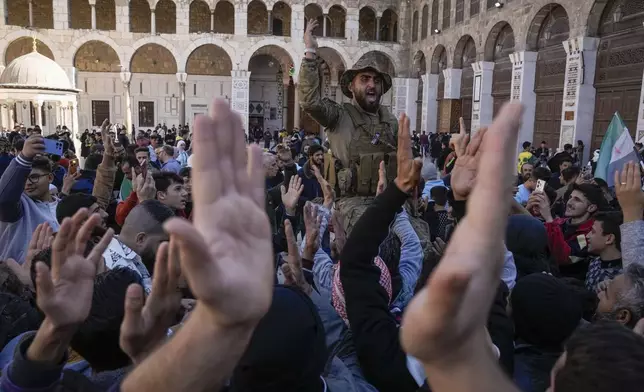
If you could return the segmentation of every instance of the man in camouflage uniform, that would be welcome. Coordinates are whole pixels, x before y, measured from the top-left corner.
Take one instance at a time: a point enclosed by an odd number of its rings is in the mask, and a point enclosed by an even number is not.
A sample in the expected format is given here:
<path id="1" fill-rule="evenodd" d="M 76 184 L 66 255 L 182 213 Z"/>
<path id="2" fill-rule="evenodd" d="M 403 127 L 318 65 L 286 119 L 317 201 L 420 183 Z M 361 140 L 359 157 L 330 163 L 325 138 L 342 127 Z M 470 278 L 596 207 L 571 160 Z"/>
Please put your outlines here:
<path id="1" fill-rule="evenodd" d="M 299 76 L 299 95 L 301 107 L 316 121 L 325 127 L 334 163 L 325 162 L 324 176 L 339 192 L 339 196 L 374 196 L 378 180 L 379 163 L 384 160 L 388 167 L 387 173 L 396 176 L 395 159 L 398 122 L 386 107 L 380 105 L 381 98 L 392 86 L 391 76 L 381 70 L 374 58 L 363 58 L 342 75 L 340 83 L 342 92 L 353 101 L 349 103 L 339 104 L 327 98 L 321 98 L 320 89 L 320 68 L 316 53 L 317 43 L 312 33 L 318 23 L 314 20 L 308 23 L 304 38 L 306 49 Z"/>

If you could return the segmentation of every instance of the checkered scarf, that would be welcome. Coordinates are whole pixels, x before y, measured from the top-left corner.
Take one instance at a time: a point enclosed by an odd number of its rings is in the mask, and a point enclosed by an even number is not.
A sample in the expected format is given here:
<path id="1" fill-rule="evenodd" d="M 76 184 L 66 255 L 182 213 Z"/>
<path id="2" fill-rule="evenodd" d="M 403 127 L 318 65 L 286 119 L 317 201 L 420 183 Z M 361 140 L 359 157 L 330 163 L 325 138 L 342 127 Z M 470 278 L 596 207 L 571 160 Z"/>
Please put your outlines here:
<path id="1" fill-rule="evenodd" d="M 334 265 L 334 269 L 332 293 L 332 304 L 338 314 L 349 327 L 349 323 L 346 311 L 346 305 L 344 292 L 340 278 L 340 261 Z M 388 294 L 388 304 L 391 303 L 392 297 L 392 285 L 390 272 L 382 259 L 378 256 L 374 258 L 374 264 L 381 270 L 379 282 Z"/>

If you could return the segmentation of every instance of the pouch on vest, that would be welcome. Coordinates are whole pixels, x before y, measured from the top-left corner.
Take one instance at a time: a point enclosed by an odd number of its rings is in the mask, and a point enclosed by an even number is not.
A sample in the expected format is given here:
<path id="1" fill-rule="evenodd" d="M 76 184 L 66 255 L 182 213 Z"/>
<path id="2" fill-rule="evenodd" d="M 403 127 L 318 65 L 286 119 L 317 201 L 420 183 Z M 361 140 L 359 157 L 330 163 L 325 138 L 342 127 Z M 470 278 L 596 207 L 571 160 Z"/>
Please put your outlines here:
<path id="1" fill-rule="evenodd" d="M 372 174 L 374 169 L 373 160 L 373 154 L 360 154 L 359 163 L 357 170 L 357 175 L 356 190 L 359 195 L 366 196 L 370 195 L 371 190 Z M 375 169 L 377 174 L 378 167 L 376 167 Z"/>
<path id="2" fill-rule="evenodd" d="M 337 174 L 338 184 L 338 188 L 340 192 L 340 196 L 343 197 L 347 195 L 350 192 L 353 178 L 353 174 L 351 169 L 344 168 L 338 171 Z"/>
<path id="3" fill-rule="evenodd" d="M 379 179 L 379 166 L 381 162 L 385 160 L 385 153 L 374 153 L 372 155 L 373 159 L 372 163 L 371 184 L 370 194 L 375 196 L 376 192 Z"/>

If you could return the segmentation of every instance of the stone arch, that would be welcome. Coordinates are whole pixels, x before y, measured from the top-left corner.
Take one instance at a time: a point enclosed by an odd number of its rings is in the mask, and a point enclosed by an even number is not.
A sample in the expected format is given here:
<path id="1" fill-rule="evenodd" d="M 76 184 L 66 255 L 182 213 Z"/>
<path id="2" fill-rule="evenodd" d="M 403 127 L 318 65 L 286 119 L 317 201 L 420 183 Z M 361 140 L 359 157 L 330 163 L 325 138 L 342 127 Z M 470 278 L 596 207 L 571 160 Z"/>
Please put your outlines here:
<path id="1" fill-rule="evenodd" d="M 99 30 L 109 31 L 110 30 L 116 30 L 116 7 L 115 0 L 97 0 L 95 7 L 97 15 L 101 15 L 96 21 L 96 28 Z"/>
<path id="2" fill-rule="evenodd" d="M 135 33 L 151 33 L 151 14 L 150 5 L 147 0 L 130 0 L 129 5 L 129 20 L 130 32 Z"/>
<path id="3" fill-rule="evenodd" d="M 380 22 L 380 41 L 389 42 L 398 42 L 398 15 L 392 8 L 387 8 L 383 13 Z"/>
<path id="4" fill-rule="evenodd" d="M 328 46 L 325 46 L 318 49 L 319 56 L 324 60 L 327 65 L 331 66 L 335 66 L 337 71 L 343 71 L 347 69 L 347 64 L 344 57 L 342 53 L 336 49 Z"/>
<path id="5" fill-rule="evenodd" d="M 413 13 L 412 18 L 412 42 L 416 42 L 418 40 L 419 24 L 419 14 L 417 10 L 416 9 Z"/>
<path id="6" fill-rule="evenodd" d="M 500 21 L 493 26 L 486 39 L 484 50 L 484 60 L 492 62 L 499 58 L 503 51 L 510 53 L 514 50 L 515 43 L 513 30 L 509 23 L 505 21 Z"/>
<path id="7" fill-rule="evenodd" d="M 88 0 L 69 0 L 69 29 L 92 29 L 91 18 L 91 7 Z"/>
<path id="8" fill-rule="evenodd" d="M 271 57 L 279 63 L 282 73 L 288 74 L 291 68 L 294 67 L 293 56 L 287 49 L 282 46 L 273 44 L 266 45 L 258 46 L 255 50 L 251 51 L 249 50 L 250 55 L 248 59 L 248 69 L 250 70 L 252 66 L 251 63 L 254 58 L 265 56 Z M 292 78 L 295 82 L 295 77 Z"/>
<path id="9" fill-rule="evenodd" d="M 587 26 L 587 35 L 593 37 L 598 37 L 601 23 L 602 17 L 607 9 L 608 4 L 613 2 L 613 0 L 595 0 L 592 7 L 588 17 Z"/>
<path id="10" fill-rule="evenodd" d="M 224 34 L 234 34 L 234 26 L 235 14 L 234 5 L 228 1 L 222 0 L 217 2 L 214 11 L 214 32 Z"/>
<path id="11" fill-rule="evenodd" d="M 442 74 L 442 70 L 447 67 L 447 51 L 443 45 L 439 44 L 434 50 L 431 61 L 430 70 L 430 74 Z"/>
<path id="12" fill-rule="evenodd" d="M 283 1 L 277 1 L 273 6 L 271 14 L 272 22 L 271 20 L 272 35 L 290 37 L 291 35 L 291 14 L 292 16 L 291 8 L 288 4 Z"/>
<path id="13" fill-rule="evenodd" d="M 102 41 L 96 40 L 89 40 L 84 43 L 75 51 L 73 63 L 75 68 L 79 71 L 90 72 L 121 72 L 121 63 L 118 53 L 108 44 Z"/>
<path id="14" fill-rule="evenodd" d="M 349 55 L 343 47 L 334 42 L 325 42 L 323 46 L 318 49 L 321 50 L 328 49 L 334 51 L 341 61 L 343 67 L 345 70 L 349 66 L 348 61 L 351 57 Z"/>
<path id="15" fill-rule="evenodd" d="M 310 3 L 305 6 L 304 11 L 305 18 L 304 21 L 304 29 L 308 24 L 309 19 L 315 19 L 318 23 L 318 27 L 312 31 L 314 35 L 319 37 L 323 36 L 323 31 L 324 15 L 322 9 L 318 4 L 314 3 Z"/>
<path id="16" fill-rule="evenodd" d="M 248 4 L 247 11 L 247 33 L 250 34 L 262 35 L 268 33 L 268 10 L 266 5 L 263 1 L 259 0 L 253 0 Z"/>
<path id="17" fill-rule="evenodd" d="M 336 4 L 330 7 L 327 12 L 328 18 L 326 22 L 327 24 L 327 37 L 341 38 L 345 38 L 346 14 L 346 9 L 341 6 Z"/>
<path id="18" fill-rule="evenodd" d="M 363 6 L 359 11 L 359 40 L 372 41 L 376 39 L 376 11 L 372 7 L 368 6 Z"/>
<path id="19" fill-rule="evenodd" d="M 33 51 L 33 38 L 24 36 L 15 40 L 14 40 L 6 46 L 4 57 L 5 66 L 8 65 L 14 60 Z M 36 38 L 37 52 L 53 60 L 55 60 L 53 53 L 49 47 L 39 39 Z"/>
<path id="20" fill-rule="evenodd" d="M 21 29 L 10 33 L 0 40 L 0 48 L 4 48 L 2 59 L 6 61 L 7 55 L 7 50 L 12 43 L 17 40 L 23 38 L 29 38 L 28 54 L 32 49 L 33 38 L 34 38 L 49 49 L 49 54 L 51 54 L 53 60 L 62 59 L 63 55 L 59 50 L 58 45 L 48 36 L 37 31 Z M 46 53 L 39 52 L 44 55 Z"/>
<path id="21" fill-rule="evenodd" d="M 550 3 L 539 10 L 534 17 L 528 29 L 526 40 L 526 50 L 531 51 L 535 51 L 542 47 L 551 46 L 549 43 L 559 44 L 564 40 L 568 39 L 570 29 L 568 15 L 565 9 L 560 4 L 554 3 Z"/>
<path id="22" fill-rule="evenodd" d="M 401 72 L 403 68 L 402 63 L 400 57 L 396 53 L 385 46 L 379 46 L 377 45 L 375 50 L 373 47 L 362 48 L 354 57 L 356 60 L 354 64 L 369 53 L 377 53 L 378 56 L 383 55 L 390 61 L 393 66 L 394 71 Z M 389 75 L 393 78 L 397 76 L 396 72 Z"/>
<path id="23" fill-rule="evenodd" d="M 138 47 L 132 56 L 130 63 L 130 71 L 133 73 L 170 74 L 176 74 L 178 71 L 176 59 L 172 52 L 166 48 L 156 43 L 149 43 Z"/>
<path id="24" fill-rule="evenodd" d="M 280 53 L 282 54 L 287 53 L 291 65 L 294 65 L 294 59 L 299 59 L 300 54 L 281 40 L 276 38 L 267 38 L 256 43 L 245 51 L 246 56 L 242 56 L 241 63 L 247 67 L 249 66 L 251 58 L 259 54 L 269 54 L 271 55 Z M 299 72 L 298 67 L 295 67 L 295 74 L 292 79 L 297 80 L 296 76 Z M 267 46 L 270 49 L 262 49 Z"/>
<path id="25" fill-rule="evenodd" d="M 367 57 L 372 57 L 379 66 L 381 70 L 387 73 L 393 78 L 395 78 L 397 69 L 394 61 L 394 57 L 391 56 L 391 54 L 381 50 L 368 50 L 360 56 L 356 62 Z"/>
<path id="26" fill-rule="evenodd" d="M 229 76 L 231 75 L 232 67 L 232 59 L 224 49 L 214 44 L 206 44 L 196 48 L 188 57 L 185 68 L 186 73 L 193 75 Z"/>
<path id="27" fill-rule="evenodd" d="M 50 29 L 54 29 L 54 19 L 53 0 L 32 0 L 32 5 L 33 23 L 32 28 Z"/>
<path id="28" fill-rule="evenodd" d="M 421 39 L 426 39 L 429 27 L 429 8 L 428 4 L 424 4 L 422 11 L 422 13 L 421 34 L 420 35 Z"/>
<path id="29" fill-rule="evenodd" d="M 177 13 L 176 9 L 177 7 L 174 0 L 159 0 L 155 7 L 155 25 L 156 33 L 165 34 L 176 34 L 177 18 Z"/>
<path id="30" fill-rule="evenodd" d="M 129 50 L 126 57 L 127 64 L 132 65 L 132 59 L 137 51 L 142 47 L 148 44 L 156 44 L 168 50 L 172 55 L 174 61 L 177 66 L 183 67 L 185 63 L 180 63 L 176 60 L 181 58 L 179 53 L 172 43 L 165 39 L 158 36 L 149 36 L 141 39 L 135 42 Z"/>
<path id="31" fill-rule="evenodd" d="M 422 75 L 426 74 L 427 72 L 426 56 L 422 50 L 417 50 L 412 60 L 412 67 L 413 65 L 412 73 L 412 77 L 418 78 Z"/>
<path id="32" fill-rule="evenodd" d="M 469 35 L 464 35 L 458 41 L 454 52 L 453 63 L 453 67 L 461 69 L 465 68 L 465 66 L 470 64 L 464 64 L 468 61 L 471 65 L 471 62 L 476 61 L 476 58 L 471 59 L 470 57 L 472 53 L 472 47 L 474 50 L 474 55 L 476 55 L 476 48 L 474 39 Z M 464 59 L 467 58 L 467 60 Z"/>
<path id="33" fill-rule="evenodd" d="M 323 8 L 323 12 L 327 14 L 330 12 L 331 8 L 336 7 L 342 9 L 345 13 L 346 14 L 347 9 L 347 5 L 345 1 L 337 1 L 333 3 L 328 3 L 322 6 Z"/>
<path id="34" fill-rule="evenodd" d="M 602 12 L 598 22 L 596 31 L 597 37 L 604 37 L 608 35 L 627 31 L 640 30 L 643 24 L 642 22 L 644 11 L 643 3 L 638 0 L 614 0 L 607 3 Z M 615 19 L 618 16 L 619 20 Z"/>
<path id="35" fill-rule="evenodd" d="M 189 32 L 192 33 L 209 32 L 211 29 L 211 16 L 210 8 L 208 4 L 205 0 L 193 0 L 189 6 Z"/>
<path id="36" fill-rule="evenodd" d="M 124 68 L 127 68 L 126 56 L 121 47 L 112 39 L 107 35 L 95 32 L 90 32 L 90 33 L 79 38 L 74 41 L 69 48 L 69 52 L 74 54 L 73 61 L 76 56 L 76 54 L 82 46 L 89 42 L 94 41 L 98 41 L 103 43 L 113 50 L 116 54 L 119 65 Z"/>
<path id="37" fill-rule="evenodd" d="M 236 64 L 240 62 L 240 60 L 237 55 L 235 49 L 232 47 L 225 41 L 221 39 L 213 37 L 205 37 L 192 42 L 188 45 L 187 49 L 183 51 L 178 63 L 180 67 L 184 67 L 180 71 L 187 70 L 187 63 L 190 57 L 194 51 L 200 47 L 207 45 L 213 45 L 223 50 L 228 58 L 231 60 L 232 64 Z"/>

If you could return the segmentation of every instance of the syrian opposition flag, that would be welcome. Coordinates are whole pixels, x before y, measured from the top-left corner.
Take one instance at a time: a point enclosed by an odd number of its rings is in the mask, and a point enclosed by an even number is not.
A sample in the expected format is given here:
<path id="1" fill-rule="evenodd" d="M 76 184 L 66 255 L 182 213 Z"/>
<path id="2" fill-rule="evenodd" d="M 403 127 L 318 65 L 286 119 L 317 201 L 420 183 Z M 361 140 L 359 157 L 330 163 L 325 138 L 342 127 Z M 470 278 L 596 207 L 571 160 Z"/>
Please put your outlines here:
<path id="1" fill-rule="evenodd" d="M 621 171 L 625 163 L 632 161 L 637 162 L 638 158 L 634 149 L 635 145 L 629 132 L 619 114 L 615 113 L 610 123 L 601 145 L 597 164 L 595 172 L 595 177 L 604 179 L 610 188 L 614 186 L 614 175 L 615 171 Z"/>

